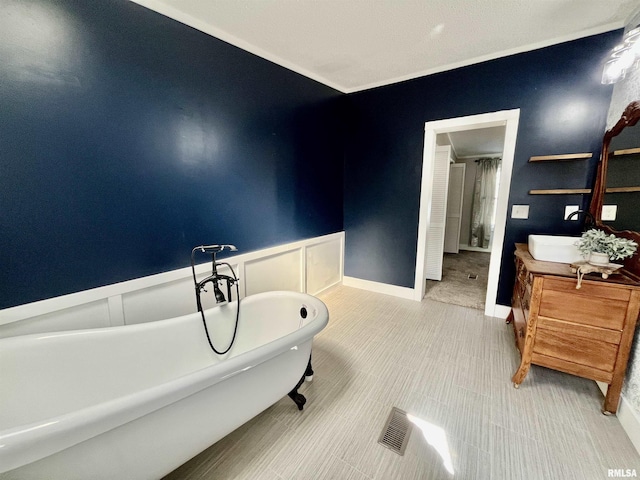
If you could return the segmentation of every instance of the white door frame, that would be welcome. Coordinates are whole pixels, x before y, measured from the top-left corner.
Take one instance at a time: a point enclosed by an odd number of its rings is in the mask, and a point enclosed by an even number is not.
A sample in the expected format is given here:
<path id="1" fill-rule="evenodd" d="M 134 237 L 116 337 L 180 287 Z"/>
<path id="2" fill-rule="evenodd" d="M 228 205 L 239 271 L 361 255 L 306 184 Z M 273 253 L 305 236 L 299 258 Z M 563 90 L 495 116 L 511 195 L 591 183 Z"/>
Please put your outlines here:
<path id="1" fill-rule="evenodd" d="M 520 110 L 514 109 L 495 112 L 448 119 L 428 122 L 425 123 L 425 134 L 419 215 L 414 291 L 414 300 L 421 301 L 425 294 L 425 270 L 426 242 L 430 219 L 433 169 L 437 134 L 499 126 L 506 126 L 500 181 L 496 209 L 496 223 L 492 240 L 488 282 L 485 303 L 485 315 L 504 317 L 503 312 L 496 312 L 496 298 L 506 223 L 508 202 Z"/>

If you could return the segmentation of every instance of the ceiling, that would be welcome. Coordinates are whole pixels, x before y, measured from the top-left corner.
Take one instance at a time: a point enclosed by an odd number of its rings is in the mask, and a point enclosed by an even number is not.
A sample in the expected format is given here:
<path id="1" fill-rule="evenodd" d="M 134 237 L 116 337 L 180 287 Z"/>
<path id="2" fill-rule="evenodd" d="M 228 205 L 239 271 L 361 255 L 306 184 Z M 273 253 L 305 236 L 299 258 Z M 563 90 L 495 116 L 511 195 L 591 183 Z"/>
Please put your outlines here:
<path id="1" fill-rule="evenodd" d="M 343 92 L 349 93 L 451 69 L 623 27 L 638 9 L 638 0 L 131 0 L 142 5 Z"/>
<path id="2" fill-rule="evenodd" d="M 505 126 L 472 129 L 438 134 L 436 139 L 437 145 L 444 146 L 451 145 L 454 155 L 458 159 L 473 158 L 487 156 L 502 156 L 506 129 Z"/>

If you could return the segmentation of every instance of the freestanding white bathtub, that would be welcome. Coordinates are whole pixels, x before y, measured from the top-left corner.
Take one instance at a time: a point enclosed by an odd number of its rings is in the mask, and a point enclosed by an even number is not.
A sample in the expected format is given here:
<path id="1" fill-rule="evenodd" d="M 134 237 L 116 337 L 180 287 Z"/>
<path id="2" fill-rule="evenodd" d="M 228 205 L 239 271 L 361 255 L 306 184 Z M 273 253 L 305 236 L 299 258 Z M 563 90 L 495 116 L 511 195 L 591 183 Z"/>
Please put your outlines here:
<path id="1" fill-rule="evenodd" d="M 214 354 L 208 345 L 199 313 L 161 321 L 129 326 L 21 336 L 0 340 L 0 479 L 82 479 L 158 479 L 223 437 L 286 395 L 302 377 L 310 355 L 312 339 L 328 322 L 328 309 L 318 298 L 294 292 L 267 292 L 242 299 L 237 339 L 233 347 L 224 357 Z M 234 326 L 236 304 L 232 303 L 205 311 L 212 340 L 217 349 L 226 348 Z"/>

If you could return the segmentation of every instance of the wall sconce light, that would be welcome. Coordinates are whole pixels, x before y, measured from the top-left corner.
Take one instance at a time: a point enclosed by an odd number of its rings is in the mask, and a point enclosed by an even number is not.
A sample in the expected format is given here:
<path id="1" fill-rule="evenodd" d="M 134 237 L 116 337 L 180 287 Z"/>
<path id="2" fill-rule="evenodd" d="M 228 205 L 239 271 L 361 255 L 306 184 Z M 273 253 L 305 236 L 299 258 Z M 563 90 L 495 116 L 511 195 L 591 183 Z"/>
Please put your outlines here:
<path id="1" fill-rule="evenodd" d="M 628 72 L 640 63 L 640 26 L 629 31 L 625 36 L 622 44 L 616 46 L 612 51 L 608 60 L 604 66 L 601 84 L 613 84 L 620 80 L 624 79 Z"/>

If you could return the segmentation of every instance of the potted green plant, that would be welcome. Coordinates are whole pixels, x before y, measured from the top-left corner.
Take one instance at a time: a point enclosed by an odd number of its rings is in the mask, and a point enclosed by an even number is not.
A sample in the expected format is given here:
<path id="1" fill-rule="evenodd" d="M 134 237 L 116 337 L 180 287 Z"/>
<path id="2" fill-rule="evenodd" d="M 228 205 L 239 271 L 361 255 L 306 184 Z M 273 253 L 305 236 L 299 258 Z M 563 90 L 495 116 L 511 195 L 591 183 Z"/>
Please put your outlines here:
<path id="1" fill-rule="evenodd" d="M 617 237 L 612 234 L 607 235 L 604 231 L 597 229 L 590 229 L 582 234 L 581 238 L 576 242 L 576 246 L 581 253 L 590 264 L 600 266 L 607 266 L 611 260 L 619 260 L 633 255 L 636 251 L 638 246 L 637 243 L 631 240 Z"/>

